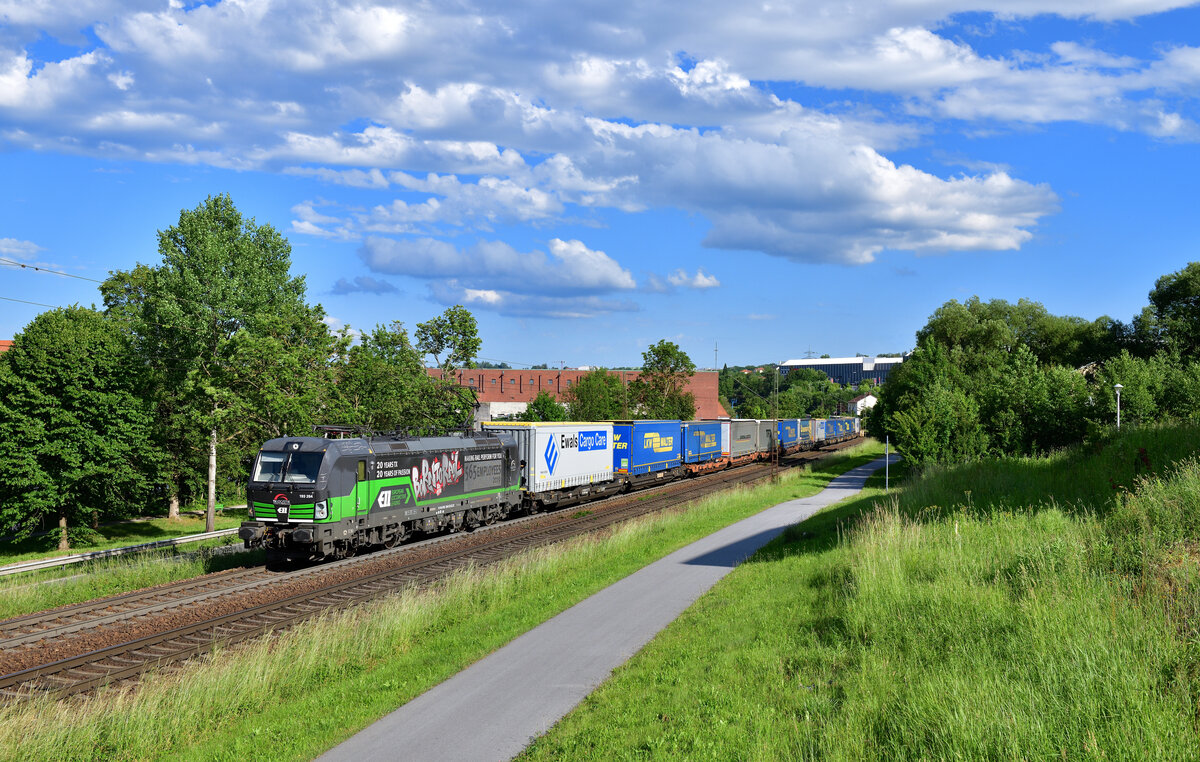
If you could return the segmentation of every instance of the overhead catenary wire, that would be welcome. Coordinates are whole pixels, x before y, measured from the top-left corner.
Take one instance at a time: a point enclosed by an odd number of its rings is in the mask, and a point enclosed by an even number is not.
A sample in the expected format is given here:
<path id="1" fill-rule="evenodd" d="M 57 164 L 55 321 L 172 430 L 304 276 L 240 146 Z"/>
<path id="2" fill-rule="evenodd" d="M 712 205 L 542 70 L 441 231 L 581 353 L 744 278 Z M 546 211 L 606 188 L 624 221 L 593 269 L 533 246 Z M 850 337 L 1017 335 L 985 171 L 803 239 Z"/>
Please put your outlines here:
<path id="1" fill-rule="evenodd" d="M 0 264 L 17 267 L 60 276 L 70 278 L 88 281 L 100 284 L 103 284 L 105 281 L 55 270 L 30 264 L 23 263 L 6 258 L 0 257 Z"/>

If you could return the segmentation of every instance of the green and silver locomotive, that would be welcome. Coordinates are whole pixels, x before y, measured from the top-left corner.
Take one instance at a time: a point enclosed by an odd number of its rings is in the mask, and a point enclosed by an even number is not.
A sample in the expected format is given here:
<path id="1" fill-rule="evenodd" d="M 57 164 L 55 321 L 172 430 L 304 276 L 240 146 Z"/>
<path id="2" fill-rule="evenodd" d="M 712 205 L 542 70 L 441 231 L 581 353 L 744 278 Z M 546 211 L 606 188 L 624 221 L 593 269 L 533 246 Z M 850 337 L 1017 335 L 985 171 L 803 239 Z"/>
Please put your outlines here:
<path id="1" fill-rule="evenodd" d="M 347 557 L 371 546 L 391 547 L 416 532 L 436 532 L 489 524 L 508 515 L 521 501 L 517 446 L 512 438 L 491 433 L 419 438 L 381 437 L 342 439 L 315 437 L 281 437 L 264 443 L 252 466 L 246 497 L 251 519 L 243 523 L 238 533 L 247 548 L 264 547 L 270 560 L 304 561 Z"/>

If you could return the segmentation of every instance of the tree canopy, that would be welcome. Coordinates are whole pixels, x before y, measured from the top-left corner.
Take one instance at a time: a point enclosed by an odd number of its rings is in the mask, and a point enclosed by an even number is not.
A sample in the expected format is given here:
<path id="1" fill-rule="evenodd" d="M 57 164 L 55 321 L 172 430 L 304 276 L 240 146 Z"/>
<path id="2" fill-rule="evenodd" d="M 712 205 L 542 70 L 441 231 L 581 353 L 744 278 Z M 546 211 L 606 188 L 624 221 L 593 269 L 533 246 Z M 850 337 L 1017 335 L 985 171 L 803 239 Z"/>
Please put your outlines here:
<path id="1" fill-rule="evenodd" d="M 568 419 L 578 421 L 595 421 L 625 419 L 630 417 L 627 389 L 619 376 L 614 375 L 604 369 L 596 369 L 581 377 L 564 394 Z"/>
<path id="2" fill-rule="evenodd" d="M 55 517 L 61 530 L 59 548 L 68 547 L 68 526 L 92 525 L 104 511 L 110 516 L 139 510 L 145 503 L 157 476 L 160 462 L 151 440 L 152 418 L 149 405 L 137 395 L 136 369 L 122 335 L 114 324 L 94 310 L 76 306 L 42 312 L 16 337 L 10 350 L 0 356 L 0 456 L 4 477 L 0 482 L 0 522 L 20 537 L 29 535 L 45 517 Z"/>
<path id="3" fill-rule="evenodd" d="M 629 395 L 638 417 L 653 419 L 673 419 L 690 420 L 694 418 L 696 409 L 694 396 L 688 389 L 689 380 L 695 373 L 695 365 L 687 354 L 676 344 L 664 339 L 649 347 L 643 354 L 643 364 L 639 377 L 629 385 Z"/>
<path id="4" fill-rule="evenodd" d="M 219 442 L 262 438 L 263 432 L 247 425 L 246 412 L 270 408 L 258 419 L 270 429 L 283 430 L 306 423 L 323 369 L 308 373 L 288 372 L 326 364 L 334 345 L 322 322 L 323 310 L 306 305 L 304 278 L 290 276 L 290 244 L 274 228 L 243 217 L 228 195 L 211 196 L 194 209 L 181 211 L 178 223 L 158 233 L 159 266 L 139 265 L 129 272 L 114 272 L 101 289 L 109 310 L 128 321 L 132 345 L 146 370 L 150 390 L 162 418 L 168 422 L 159 441 L 171 462 L 173 494 L 188 491 L 188 477 L 207 453 L 208 464 L 206 526 L 213 529 Z M 256 388 L 257 405 L 245 394 Z M 295 405 L 280 401 L 286 396 L 298 401 Z M 264 395 L 261 381 L 271 386 Z"/>

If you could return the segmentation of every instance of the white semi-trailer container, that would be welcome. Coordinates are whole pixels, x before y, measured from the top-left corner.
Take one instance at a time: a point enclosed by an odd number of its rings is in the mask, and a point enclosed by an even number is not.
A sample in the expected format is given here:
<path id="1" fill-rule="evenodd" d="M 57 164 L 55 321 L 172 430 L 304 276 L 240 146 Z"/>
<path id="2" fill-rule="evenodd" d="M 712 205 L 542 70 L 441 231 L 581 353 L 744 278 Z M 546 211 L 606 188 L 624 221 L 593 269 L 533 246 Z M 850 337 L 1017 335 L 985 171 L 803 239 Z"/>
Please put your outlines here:
<path id="1" fill-rule="evenodd" d="M 495 433 L 509 433 L 514 437 L 518 446 L 518 455 L 523 464 L 522 472 L 524 488 L 536 494 L 582 486 L 611 482 L 613 477 L 613 428 L 611 423 L 591 422 L 574 423 L 552 422 L 488 422 L 481 425 L 484 431 Z"/>

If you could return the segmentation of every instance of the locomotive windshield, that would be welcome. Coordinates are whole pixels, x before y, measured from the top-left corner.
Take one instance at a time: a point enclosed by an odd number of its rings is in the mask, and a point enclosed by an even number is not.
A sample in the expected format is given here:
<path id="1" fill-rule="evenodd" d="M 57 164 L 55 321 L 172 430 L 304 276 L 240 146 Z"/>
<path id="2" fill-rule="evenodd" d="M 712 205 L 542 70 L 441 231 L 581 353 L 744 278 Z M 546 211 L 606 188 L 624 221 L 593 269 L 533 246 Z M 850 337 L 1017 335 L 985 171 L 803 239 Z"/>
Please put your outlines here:
<path id="1" fill-rule="evenodd" d="M 292 453 L 274 452 L 260 452 L 250 481 L 265 482 L 312 483 L 316 482 L 324 453 L 312 452 L 296 452 Z"/>

